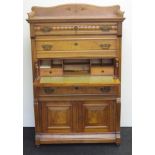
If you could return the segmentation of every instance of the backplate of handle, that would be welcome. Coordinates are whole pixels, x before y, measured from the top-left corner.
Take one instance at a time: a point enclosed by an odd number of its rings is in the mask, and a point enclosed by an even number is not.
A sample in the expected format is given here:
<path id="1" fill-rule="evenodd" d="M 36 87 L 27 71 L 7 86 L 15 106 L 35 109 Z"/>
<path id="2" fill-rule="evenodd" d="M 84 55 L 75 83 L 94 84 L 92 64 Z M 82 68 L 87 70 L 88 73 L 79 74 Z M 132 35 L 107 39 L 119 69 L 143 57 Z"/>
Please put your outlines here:
<path id="1" fill-rule="evenodd" d="M 44 88 L 44 92 L 47 94 L 53 93 L 55 91 L 54 88 Z"/>
<path id="2" fill-rule="evenodd" d="M 103 31 L 110 31 L 111 29 L 111 27 L 107 25 L 104 25 L 100 26 L 100 29 Z"/>
<path id="3" fill-rule="evenodd" d="M 53 46 L 52 45 L 44 44 L 46 45 L 42 45 L 43 50 L 47 51 L 51 50 Z"/>
<path id="4" fill-rule="evenodd" d="M 41 31 L 46 33 L 47 32 L 48 32 L 52 31 L 52 28 L 50 27 L 43 27 L 42 29 L 41 27 Z"/>
<path id="5" fill-rule="evenodd" d="M 104 93 L 110 92 L 111 91 L 111 87 L 110 86 L 106 86 L 99 89 Z"/>
<path id="6" fill-rule="evenodd" d="M 111 45 L 112 44 L 100 44 L 100 47 L 103 49 L 109 49 Z"/>

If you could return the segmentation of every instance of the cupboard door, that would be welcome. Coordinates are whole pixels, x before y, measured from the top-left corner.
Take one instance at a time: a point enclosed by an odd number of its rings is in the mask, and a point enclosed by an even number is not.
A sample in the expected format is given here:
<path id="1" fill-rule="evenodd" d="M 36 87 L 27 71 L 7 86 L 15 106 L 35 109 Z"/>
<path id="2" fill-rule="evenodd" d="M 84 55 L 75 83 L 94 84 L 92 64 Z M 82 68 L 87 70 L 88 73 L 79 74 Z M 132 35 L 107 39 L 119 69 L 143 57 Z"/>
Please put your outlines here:
<path id="1" fill-rule="evenodd" d="M 54 101 L 52 102 L 42 103 L 42 122 L 43 132 L 46 132 L 51 133 L 49 132 L 61 133 L 72 132 L 73 128 L 73 121 L 74 117 L 73 112 L 73 104 L 71 102 L 63 101 Z"/>
<path id="2" fill-rule="evenodd" d="M 83 132 L 110 132 L 114 131 L 115 115 L 115 108 L 114 101 L 110 100 L 105 100 L 101 101 L 86 101 L 82 103 L 81 104 L 81 112 L 79 116 L 80 118 L 81 124 L 81 128 Z"/>

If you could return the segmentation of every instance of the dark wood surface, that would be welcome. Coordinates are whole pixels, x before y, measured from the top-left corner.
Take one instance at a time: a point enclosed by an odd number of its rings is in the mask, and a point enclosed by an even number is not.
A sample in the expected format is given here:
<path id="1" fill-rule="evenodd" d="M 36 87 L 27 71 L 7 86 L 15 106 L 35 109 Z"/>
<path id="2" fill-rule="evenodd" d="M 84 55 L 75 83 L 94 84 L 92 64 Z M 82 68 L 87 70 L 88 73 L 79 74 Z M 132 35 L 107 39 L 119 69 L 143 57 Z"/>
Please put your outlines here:
<path id="1" fill-rule="evenodd" d="M 68 4 L 52 7 L 32 7 L 32 12 L 28 14 L 28 21 L 30 24 L 30 33 L 32 49 L 32 65 L 33 75 L 34 97 L 35 125 L 35 144 L 38 145 L 42 144 L 69 143 L 115 143 L 120 144 L 120 110 L 121 104 L 120 100 L 121 74 L 121 44 L 123 13 L 118 6 L 102 7 L 83 4 Z"/>

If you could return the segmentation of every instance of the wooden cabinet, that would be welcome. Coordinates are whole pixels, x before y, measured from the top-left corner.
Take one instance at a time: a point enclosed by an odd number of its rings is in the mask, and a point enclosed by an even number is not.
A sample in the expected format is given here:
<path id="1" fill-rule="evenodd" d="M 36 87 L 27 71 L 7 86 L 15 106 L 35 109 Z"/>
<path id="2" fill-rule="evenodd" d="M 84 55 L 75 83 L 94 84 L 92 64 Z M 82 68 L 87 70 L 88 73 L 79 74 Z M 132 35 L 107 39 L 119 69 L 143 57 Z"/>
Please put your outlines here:
<path id="1" fill-rule="evenodd" d="M 121 43 L 123 14 L 120 10 L 120 6 L 99 7 L 91 5 L 81 4 L 69 4 L 53 7 L 32 7 L 32 11 L 28 15 L 27 21 L 30 23 L 30 33 L 32 49 L 32 62 L 33 76 L 34 98 L 35 124 L 35 145 L 45 144 L 66 143 L 120 143 L 120 109 L 121 105 L 120 101 L 121 75 Z"/>

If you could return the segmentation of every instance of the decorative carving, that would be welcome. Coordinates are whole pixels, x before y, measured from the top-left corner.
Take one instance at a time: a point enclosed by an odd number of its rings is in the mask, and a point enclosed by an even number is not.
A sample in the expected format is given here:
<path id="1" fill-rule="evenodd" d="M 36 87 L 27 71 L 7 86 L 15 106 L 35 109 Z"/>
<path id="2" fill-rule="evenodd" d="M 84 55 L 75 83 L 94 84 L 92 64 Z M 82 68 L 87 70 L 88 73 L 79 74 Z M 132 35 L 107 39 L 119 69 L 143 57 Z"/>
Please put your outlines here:
<path id="1" fill-rule="evenodd" d="M 121 99 L 119 98 L 117 98 L 116 101 L 117 103 L 121 103 Z"/>
<path id="2" fill-rule="evenodd" d="M 121 21 L 124 19 L 123 16 L 124 12 L 121 11 L 119 6 L 118 5 L 114 6 L 101 7 L 93 5 L 83 4 L 68 4 L 66 5 L 62 5 L 51 7 L 32 7 L 32 12 L 28 13 L 28 17 L 29 17 L 28 21 L 32 21 L 38 19 L 45 20 L 54 19 L 52 20 L 59 19 L 83 19 L 95 19 L 93 18 L 100 19 L 113 19 Z"/>
<path id="3" fill-rule="evenodd" d="M 39 68 L 38 61 L 37 61 L 33 64 L 35 64 L 35 69 L 36 73 L 35 71 L 35 77 L 38 77 L 39 75 Z"/>

